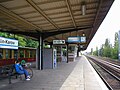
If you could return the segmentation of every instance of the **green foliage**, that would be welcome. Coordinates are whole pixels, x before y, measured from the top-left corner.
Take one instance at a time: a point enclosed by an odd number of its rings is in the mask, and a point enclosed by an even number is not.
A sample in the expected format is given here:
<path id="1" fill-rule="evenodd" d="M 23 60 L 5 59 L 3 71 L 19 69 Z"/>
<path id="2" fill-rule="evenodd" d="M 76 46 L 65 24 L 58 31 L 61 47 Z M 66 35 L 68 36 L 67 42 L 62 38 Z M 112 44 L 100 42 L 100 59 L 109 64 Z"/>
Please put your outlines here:
<path id="1" fill-rule="evenodd" d="M 25 41 L 26 43 L 26 47 L 32 47 L 37 48 L 39 43 L 36 41 L 34 41 L 31 39 L 26 38 Z"/>
<path id="2" fill-rule="evenodd" d="M 38 46 L 38 42 L 33 40 L 29 38 L 27 38 L 20 36 L 12 34 L 0 32 L 0 36 L 3 37 L 10 38 L 14 38 L 18 40 L 18 46 L 27 47 L 32 47 L 37 48 Z"/>
<path id="3" fill-rule="evenodd" d="M 115 36 L 114 47 L 112 51 L 112 58 L 114 59 L 118 59 L 118 50 L 119 46 L 118 41 L 118 33 L 115 33 Z"/>
<path id="4" fill-rule="evenodd" d="M 9 34 L 1 32 L 0 31 L 0 36 L 3 37 L 9 37 Z"/>
<path id="5" fill-rule="evenodd" d="M 103 56 L 104 49 L 104 45 L 102 45 L 99 51 L 99 55 L 102 56 Z"/>
<path id="6" fill-rule="evenodd" d="M 97 57 L 97 51 L 95 51 L 94 50 L 93 55 L 96 55 Z"/>
<path id="7" fill-rule="evenodd" d="M 111 46 L 109 39 L 106 39 L 105 41 L 105 45 L 104 43 L 98 51 L 98 49 L 96 46 L 96 51 L 93 52 L 93 55 L 99 56 L 97 55 L 104 57 L 108 57 L 114 59 L 118 59 L 118 46 L 119 48 L 118 43 L 118 33 L 115 33 L 115 39 L 113 48 L 112 45 Z"/>
<path id="8" fill-rule="evenodd" d="M 50 48 L 50 45 L 44 45 L 44 48 Z"/>
<path id="9" fill-rule="evenodd" d="M 111 57 L 111 48 L 109 47 L 104 47 L 104 49 L 103 56 L 107 57 Z"/>
<path id="10" fill-rule="evenodd" d="M 17 36 L 18 41 L 18 45 L 21 46 L 26 46 L 25 38 L 20 36 Z"/>
<path id="11" fill-rule="evenodd" d="M 117 59 L 118 59 L 118 49 L 117 48 L 113 48 L 112 52 L 110 53 L 112 53 L 112 57 L 110 58 Z"/>

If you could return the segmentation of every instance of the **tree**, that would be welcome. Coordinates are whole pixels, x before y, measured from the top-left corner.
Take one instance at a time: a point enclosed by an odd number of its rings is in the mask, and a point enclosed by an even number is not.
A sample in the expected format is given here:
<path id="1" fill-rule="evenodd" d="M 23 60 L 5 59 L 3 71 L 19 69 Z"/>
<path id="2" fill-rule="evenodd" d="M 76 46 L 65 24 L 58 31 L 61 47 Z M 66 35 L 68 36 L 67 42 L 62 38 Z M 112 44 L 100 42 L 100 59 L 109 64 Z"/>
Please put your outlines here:
<path id="1" fill-rule="evenodd" d="M 93 48 L 91 48 L 91 52 L 90 52 L 92 56 L 93 54 Z"/>
<path id="2" fill-rule="evenodd" d="M 118 33 L 115 33 L 115 37 L 114 46 L 112 50 L 112 57 L 110 58 L 117 59 L 118 59 L 118 47 L 119 49 L 118 40 Z"/>
<path id="3" fill-rule="evenodd" d="M 114 59 L 118 59 L 118 54 L 119 50 L 118 52 L 119 48 L 118 35 L 118 33 L 115 33 L 115 38 L 113 47 L 111 43 L 110 45 L 110 42 L 108 38 L 105 40 L 105 44 L 102 44 L 101 48 L 98 50 L 96 46 L 96 51 L 93 52 L 93 54 L 98 56 L 98 54 L 103 57 L 108 57 Z M 98 52 L 99 50 L 99 54 Z"/>
<path id="4" fill-rule="evenodd" d="M 104 49 L 103 56 L 107 57 L 111 57 L 111 52 L 112 44 L 111 46 L 110 42 L 108 38 L 105 40 Z"/>
<path id="5" fill-rule="evenodd" d="M 104 48 L 104 46 L 103 43 L 99 51 L 99 55 L 102 56 L 103 56 Z"/>
<path id="6" fill-rule="evenodd" d="M 96 47 L 96 51 L 93 52 L 93 56 L 94 55 L 98 56 L 98 47 Z"/>
<path id="7" fill-rule="evenodd" d="M 28 47 L 32 47 L 37 48 L 38 46 L 38 42 L 28 38 L 25 39 L 26 45 L 24 46 Z"/>

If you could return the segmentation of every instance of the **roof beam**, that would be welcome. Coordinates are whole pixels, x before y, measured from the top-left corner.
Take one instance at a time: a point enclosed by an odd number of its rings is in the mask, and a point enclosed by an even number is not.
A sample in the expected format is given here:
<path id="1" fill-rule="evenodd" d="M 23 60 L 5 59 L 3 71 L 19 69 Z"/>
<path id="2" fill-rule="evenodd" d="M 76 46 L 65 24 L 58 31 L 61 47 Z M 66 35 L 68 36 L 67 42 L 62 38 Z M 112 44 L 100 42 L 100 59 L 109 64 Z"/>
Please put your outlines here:
<path id="1" fill-rule="evenodd" d="M 1 13 L 6 16 L 10 18 L 11 19 L 12 19 L 17 22 L 24 26 L 25 27 L 27 27 L 27 25 L 31 26 L 37 29 L 42 29 L 40 27 L 36 26 L 33 24 L 24 19 L 17 15 L 13 12 L 9 10 L 1 5 L 0 6 L 0 13 Z"/>
<path id="2" fill-rule="evenodd" d="M 102 0 L 100 0 L 97 11 L 95 18 L 93 25 L 93 27 L 94 27 L 98 16 L 101 8 L 102 2 Z"/>
<path id="3" fill-rule="evenodd" d="M 1 32 L 4 32 L 14 34 L 24 35 L 27 36 L 38 39 L 40 34 L 42 33 L 39 32 L 25 32 L 17 31 L 17 29 L 11 29 L 10 31 L 10 28 L 8 32 L 8 30 L 0 29 Z"/>
<path id="4" fill-rule="evenodd" d="M 36 5 L 40 5 L 45 4 L 58 2 L 61 1 L 59 2 L 63 1 L 65 0 L 59 0 L 59 1 L 57 0 L 50 0 L 48 1 L 40 2 L 36 3 Z M 11 7 L 10 10 L 15 10 L 23 8 L 26 8 L 30 6 L 28 5 L 25 5 L 21 6 Z M 88 3 L 85 4 L 89 5 L 88 4 L 90 5 L 93 4 L 97 4 L 99 2 L 97 1 L 92 1 Z M 66 6 L 59 6 L 61 7 L 56 7 L 56 9 L 62 8 L 66 8 Z M 53 7 L 54 8 L 44 9 L 45 10 L 53 10 L 55 8 Z M 70 5 L 73 6 L 77 6 L 81 4 L 73 4 L 75 5 Z"/>
<path id="5" fill-rule="evenodd" d="M 43 33 L 43 38 L 45 39 L 51 36 L 57 35 L 60 34 L 67 33 L 75 31 L 77 31 L 85 29 L 92 28 L 92 26 L 87 26 L 83 27 L 74 29 L 76 28 L 73 29 L 65 30 L 50 32 L 47 32 Z"/>
<path id="6" fill-rule="evenodd" d="M 96 15 L 94 21 L 93 25 L 93 29 L 91 31 L 89 38 L 91 38 L 92 40 L 92 37 L 95 25 L 97 18 L 101 8 L 102 2 L 102 0 L 100 0 L 99 3 Z M 90 43 L 90 39 L 89 40 Z"/>
<path id="7" fill-rule="evenodd" d="M 46 1 L 44 0 L 41 2 L 41 1 L 36 3 L 36 5 L 39 5 L 52 3 L 59 2 L 58 0 L 50 0 Z M 11 7 L 10 10 L 17 10 L 18 9 L 30 7 L 29 5 L 23 5 L 21 6 Z M 63 1 L 65 0 L 61 0 L 59 1 Z M 3 0 L 3 1 L 4 1 L 5 0 Z"/>
<path id="8" fill-rule="evenodd" d="M 56 28 L 59 30 L 61 29 L 47 16 L 44 12 L 43 12 L 41 8 L 40 8 L 31 0 L 26 0 L 29 4 L 31 6 L 38 12 L 49 22 Z"/>
<path id="9" fill-rule="evenodd" d="M 6 26 L 7 26 L 12 29 L 17 30 L 21 30 L 19 31 L 24 30 L 26 29 L 23 28 L 18 26 L 18 27 L 15 25 L 11 23 L 6 22 L 2 20 L 0 20 L 0 23 Z"/>
<path id="10" fill-rule="evenodd" d="M 14 0 L 0 0 L 0 3 L 12 1 Z"/>
<path id="11" fill-rule="evenodd" d="M 52 15 L 56 14 L 60 15 L 58 14 L 68 13 L 68 11 L 62 11 L 61 13 L 57 12 L 49 13 L 46 15 Z M 35 11 L 31 11 L 29 12 L 19 13 L 19 15 L 24 15 L 33 13 L 37 13 Z M 88 8 L 87 11 L 91 11 L 96 10 L 96 8 Z M 82 12 L 78 9 L 74 10 L 74 12 L 75 12 L 79 11 L 80 13 Z M 36 17 L 40 17 L 38 16 L 32 16 L 33 18 Z M 49 10 L 43 10 L 46 11 L 51 11 Z M 56 7 L 55 10 L 57 9 Z M 66 8 L 61 8 L 64 9 Z M 88 14 L 88 13 L 87 12 L 87 14 Z"/>
<path id="12" fill-rule="evenodd" d="M 83 17 L 82 16 L 79 18 L 83 19 L 82 18 L 94 17 L 96 15 L 93 13 L 87 13 L 87 15 Z M 55 17 L 53 19 L 61 18 L 68 17 L 68 15 L 62 16 L 58 16 L 60 15 L 56 16 L 52 16 Z M 40 17 L 38 15 L 36 16 L 26 17 L 26 19 L 32 19 Z M 75 17 L 80 15 L 74 15 Z M 41 20 L 43 20 L 42 18 Z M 65 12 L 65 14 L 66 14 L 66 13 Z"/>
<path id="13" fill-rule="evenodd" d="M 9 23 L 5 22 L 1 20 L 0 19 L 0 23 L 4 25 L 12 28 L 17 29 L 17 27 Z"/>
<path id="14" fill-rule="evenodd" d="M 100 0 L 99 3 L 96 14 L 93 24 L 93 28 L 92 28 L 89 36 L 89 40 L 87 41 L 88 45 L 87 43 L 85 48 L 87 48 L 87 47 L 95 33 L 95 31 L 96 31 L 98 30 L 94 30 L 95 24 L 100 11 L 102 3 L 102 0 Z"/>
<path id="15" fill-rule="evenodd" d="M 76 29 L 76 25 L 73 15 L 70 4 L 68 0 L 66 0 L 67 7 L 69 11 L 73 24 Z"/>
<path id="16" fill-rule="evenodd" d="M 53 36 L 54 39 L 58 40 L 60 39 L 55 36 Z"/>

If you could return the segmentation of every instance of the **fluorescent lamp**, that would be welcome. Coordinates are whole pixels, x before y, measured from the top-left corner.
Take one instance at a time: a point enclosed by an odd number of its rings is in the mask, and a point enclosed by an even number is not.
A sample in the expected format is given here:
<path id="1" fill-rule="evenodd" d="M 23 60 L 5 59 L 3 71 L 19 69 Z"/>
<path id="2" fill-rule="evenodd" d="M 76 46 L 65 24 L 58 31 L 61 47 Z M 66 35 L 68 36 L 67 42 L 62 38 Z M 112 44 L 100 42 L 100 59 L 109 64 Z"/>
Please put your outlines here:
<path id="1" fill-rule="evenodd" d="M 82 15 L 85 15 L 86 13 L 86 5 L 84 4 L 82 4 Z"/>

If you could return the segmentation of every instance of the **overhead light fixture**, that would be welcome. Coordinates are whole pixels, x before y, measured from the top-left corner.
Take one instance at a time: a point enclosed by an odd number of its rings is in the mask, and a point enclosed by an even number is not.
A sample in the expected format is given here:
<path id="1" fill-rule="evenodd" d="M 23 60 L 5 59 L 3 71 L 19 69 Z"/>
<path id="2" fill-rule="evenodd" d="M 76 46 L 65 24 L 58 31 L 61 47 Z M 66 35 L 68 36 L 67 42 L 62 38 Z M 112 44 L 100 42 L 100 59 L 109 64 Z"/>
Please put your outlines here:
<path id="1" fill-rule="evenodd" d="M 85 33 L 83 31 L 82 36 L 85 36 Z"/>
<path id="2" fill-rule="evenodd" d="M 82 8 L 81 6 L 82 10 L 82 15 L 85 15 L 86 13 L 86 7 L 85 2 L 82 2 Z"/>

